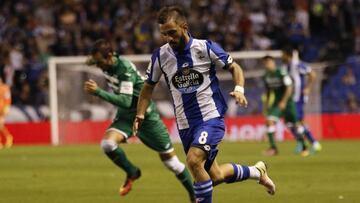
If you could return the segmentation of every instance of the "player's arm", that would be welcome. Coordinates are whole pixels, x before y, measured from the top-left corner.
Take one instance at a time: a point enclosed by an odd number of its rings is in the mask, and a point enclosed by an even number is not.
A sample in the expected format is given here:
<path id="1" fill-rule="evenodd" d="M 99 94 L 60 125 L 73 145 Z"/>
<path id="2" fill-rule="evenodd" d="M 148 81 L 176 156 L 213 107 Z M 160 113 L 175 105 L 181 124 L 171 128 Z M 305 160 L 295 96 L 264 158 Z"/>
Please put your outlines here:
<path id="1" fill-rule="evenodd" d="M 146 111 L 147 107 L 148 108 L 150 101 L 151 100 L 153 91 L 155 87 L 155 84 L 150 84 L 146 82 L 145 82 L 143 87 L 141 91 L 138 99 L 137 110 L 137 117 L 144 118 Z"/>
<path id="2" fill-rule="evenodd" d="M 293 89 L 292 82 L 292 81 L 289 75 L 285 75 L 283 78 L 283 82 L 285 86 L 286 87 L 285 92 L 279 103 L 279 106 L 278 106 L 280 110 L 284 110 L 286 107 L 286 105 L 292 94 Z"/>
<path id="3" fill-rule="evenodd" d="M 304 87 L 303 94 L 306 96 L 308 96 L 310 92 L 311 88 L 314 83 L 316 77 L 316 73 L 313 71 L 309 71 L 306 76 L 307 76 L 306 81 L 306 86 Z"/>
<path id="4" fill-rule="evenodd" d="M 217 68 L 219 68 L 228 69 L 232 75 L 233 80 L 235 84 L 235 89 L 230 94 L 231 96 L 235 98 L 236 102 L 238 103 L 242 106 L 247 106 L 247 102 L 246 98 L 244 94 L 244 77 L 243 72 L 240 66 L 235 62 L 233 60 L 231 56 L 221 48 L 221 46 L 216 43 L 209 40 L 206 43 L 207 48 L 209 57 L 213 65 Z"/>
<path id="5" fill-rule="evenodd" d="M 162 73 L 159 60 L 160 54 L 160 48 L 153 53 L 153 54 L 151 58 L 151 62 L 150 62 L 146 72 L 146 81 L 145 81 L 140 93 L 138 100 L 136 117 L 133 124 L 133 134 L 136 135 L 138 130 L 139 129 L 141 124 L 145 117 L 145 114 L 151 100 L 153 91 L 162 74 Z"/>
<path id="6" fill-rule="evenodd" d="M 153 91 L 155 87 L 155 84 L 151 84 L 147 82 L 145 82 L 143 87 L 140 93 L 138 100 L 137 108 L 137 112 L 133 125 L 133 134 L 136 135 L 139 128 L 145 117 L 145 114 L 151 100 Z"/>
<path id="7" fill-rule="evenodd" d="M 96 96 L 116 106 L 124 108 L 130 108 L 130 107 L 132 103 L 132 95 L 130 94 L 121 94 L 117 95 L 117 94 L 110 93 L 98 87 L 97 83 L 96 82 L 92 80 L 89 80 L 85 82 L 84 87 L 85 91 Z"/>
<path id="8" fill-rule="evenodd" d="M 230 95 L 234 97 L 237 103 L 238 103 L 242 106 L 247 106 L 247 100 L 244 94 L 244 76 L 243 71 L 239 64 L 235 63 L 237 62 L 232 62 L 232 63 L 228 65 L 228 69 L 231 74 L 232 74 L 232 78 L 235 85 L 235 87 L 234 91 L 230 92 Z"/>

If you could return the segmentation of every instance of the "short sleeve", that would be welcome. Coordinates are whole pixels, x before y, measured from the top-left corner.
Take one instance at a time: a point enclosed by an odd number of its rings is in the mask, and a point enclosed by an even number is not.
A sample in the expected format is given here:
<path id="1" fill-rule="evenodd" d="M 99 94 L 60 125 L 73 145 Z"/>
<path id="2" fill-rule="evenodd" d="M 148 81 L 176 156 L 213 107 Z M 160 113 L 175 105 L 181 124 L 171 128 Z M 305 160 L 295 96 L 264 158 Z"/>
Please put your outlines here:
<path id="1" fill-rule="evenodd" d="M 303 63 L 299 63 L 301 64 L 298 64 L 298 68 L 300 73 L 304 75 L 305 75 L 311 72 L 312 71 L 311 67 L 307 64 Z"/>
<path id="2" fill-rule="evenodd" d="M 160 49 L 159 49 L 155 51 L 152 56 L 146 72 L 146 82 L 150 84 L 155 84 L 159 81 L 162 74 L 160 62 Z"/>
<path id="3" fill-rule="evenodd" d="M 221 46 L 216 43 L 209 40 L 206 43 L 207 48 L 210 59 L 213 64 L 215 64 L 216 68 L 222 68 L 226 69 L 233 61 L 232 57 L 226 52 L 225 52 Z"/>
<path id="4" fill-rule="evenodd" d="M 292 80 L 290 76 L 288 74 L 286 70 L 282 69 L 281 71 L 280 69 L 281 78 L 282 76 L 282 81 L 285 86 L 288 86 L 292 85 Z"/>

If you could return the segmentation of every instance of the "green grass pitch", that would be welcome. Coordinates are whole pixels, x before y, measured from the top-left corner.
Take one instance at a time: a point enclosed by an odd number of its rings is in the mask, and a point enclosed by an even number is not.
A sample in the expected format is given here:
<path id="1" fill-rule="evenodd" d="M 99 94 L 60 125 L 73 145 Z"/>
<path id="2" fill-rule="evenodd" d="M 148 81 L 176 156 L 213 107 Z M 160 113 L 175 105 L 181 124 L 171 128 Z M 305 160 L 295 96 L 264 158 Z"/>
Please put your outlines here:
<path id="1" fill-rule="evenodd" d="M 168 172 L 159 160 L 157 154 L 142 145 L 133 144 L 131 145 L 122 145 L 130 159 L 142 169 L 143 175 L 141 179 L 135 183 L 133 190 L 125 197 L 118 196 L 118 189 L 124 180 L 125 174 L 114 166 L 102 153 L 98 145 L 65 146 L 58 147 L 42 146 L 34 146 L 30 147 L 16 146 L 11 149 L 0 150 L 0 203 L 62 203 L 66 202 L 77 203 L 103 202 L 110 203 L 142 203 L 146 202 L 157 203 L 187 203 L 188 199 L 185 191 L 172 173 Z M 360 202 L 360 168 L 359 141 L 332 141 L 323 143 L 323 151 L 317 155 L 304 158 L 293 154 L 294 142 L 286 142 L 279 145 L 281 151 L 277 157 L 263 157 L 260 152 L 267 147 L 266 143 L 221 143 L 218 159 L 220 163 L 233 161 L 245 164 L 252 164 L 259 160 L 263 160 L 268 163 L 271 176 L 277 185 L 277 195 L 269 196 L 262 187 L 252 180 L 241 183 L 223 184 L 214 188 L 214 203 L 247 202 L 254 202 L 305 203 Z M 184 161 L 184 155 L 180 145 L 175 145 L 176 150 L 182 161 Z"/>

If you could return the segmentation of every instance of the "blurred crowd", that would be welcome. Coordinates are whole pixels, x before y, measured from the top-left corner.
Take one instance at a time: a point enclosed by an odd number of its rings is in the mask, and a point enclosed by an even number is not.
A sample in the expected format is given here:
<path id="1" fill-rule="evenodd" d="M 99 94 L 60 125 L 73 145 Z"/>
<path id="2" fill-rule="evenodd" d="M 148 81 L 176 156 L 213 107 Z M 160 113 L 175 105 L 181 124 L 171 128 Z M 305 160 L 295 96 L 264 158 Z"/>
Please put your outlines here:
<path id="1" fill-rule="evenodd" d="M 98 38 L 108 38 L 120 54 L 136 54 L 151 53 L 153 49 L 162 44 L 156 21 L 156 13 L 164 5 L 178 4 L 186 9 L 191 32 L 196 38 L 209 38 L 221 44 L 228 51 L 261 50 L 278 49 L 285 45 L 290 44 L 300 50 L 302 58 L 307 61 L 332 60 L 340 60 L 349 55 L 360 54 L 360 1 L 356 0 L 192 0 L 65 0 L 61 1 L 51 0 L 0 0 L 0 75 L 12 87 L 13 103 L 21 108 L 25 105 L 39 106 L 48 103 L 46 71 L 47 59 L 51 56 L 88 55 L 92 44 Z M 41 112 L 37 112 L 41 118 Z"/>

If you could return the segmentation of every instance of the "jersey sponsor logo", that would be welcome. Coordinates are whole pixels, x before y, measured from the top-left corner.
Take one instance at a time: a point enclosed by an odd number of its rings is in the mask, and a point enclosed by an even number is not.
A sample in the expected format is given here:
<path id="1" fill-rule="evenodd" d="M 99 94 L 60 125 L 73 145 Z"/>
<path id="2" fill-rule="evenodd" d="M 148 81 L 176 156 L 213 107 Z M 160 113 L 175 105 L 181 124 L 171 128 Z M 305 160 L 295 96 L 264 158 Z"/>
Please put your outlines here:
<path id="1" fill-rule="evenodd" d="M 184 68 L 182 69 L 177 71 L 171 80 L 174 87 L 182 93 L 192 93 L 196 91 L 202 84 L 204 80 L 204 79 L 203 75 L 199 72 L 193 69 L 188 68 Z"/>
<path id="2" fill-rule="evenodd" d="M 122 81 L 120 87 L 120 93 L 125 94 L 127 94 L 132 95 L 133 93 L 133 83 L 130 81 Z"/>

